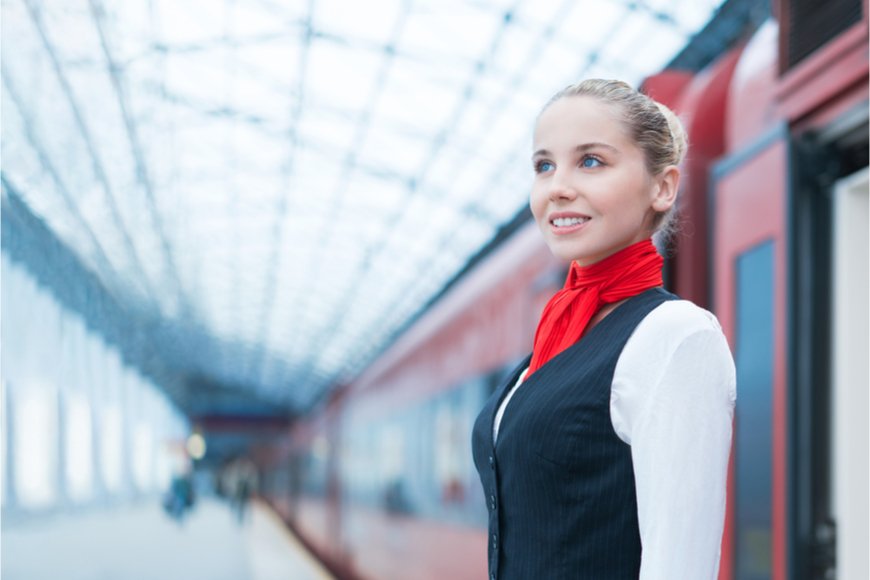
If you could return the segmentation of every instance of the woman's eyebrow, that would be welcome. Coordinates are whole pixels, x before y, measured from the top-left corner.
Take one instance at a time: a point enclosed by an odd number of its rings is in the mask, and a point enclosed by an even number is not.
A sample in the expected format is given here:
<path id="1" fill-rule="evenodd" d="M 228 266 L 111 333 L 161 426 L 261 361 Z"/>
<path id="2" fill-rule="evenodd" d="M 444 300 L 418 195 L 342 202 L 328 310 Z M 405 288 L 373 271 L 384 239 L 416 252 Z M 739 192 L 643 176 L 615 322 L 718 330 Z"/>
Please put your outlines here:
<path id="1" fill-rule="evenodd" d="M 600 142 L 591 142 L 578 145 L 574 148 L 575 152 L 585 151 L 597 148 L 603 148 L 611 150 L 615 153 L 619 153 L 619 150 L 615 147 L 606 143 Z M 551 152 L 546 149 L 539 149 L 533 153 L 532 157 L 546 156 L 550 156 Z"/>
<path id="2" fill-rule="evenodd" d="M 606 143 L 600 142 L 592 142 L 579 145 L 575 147 L 575 151 L 585 151 L 590 149 L 599 148 L 603 148 L 608 149 L 616 153 L 619 152 L 617 148 L 613 146 Z"/>

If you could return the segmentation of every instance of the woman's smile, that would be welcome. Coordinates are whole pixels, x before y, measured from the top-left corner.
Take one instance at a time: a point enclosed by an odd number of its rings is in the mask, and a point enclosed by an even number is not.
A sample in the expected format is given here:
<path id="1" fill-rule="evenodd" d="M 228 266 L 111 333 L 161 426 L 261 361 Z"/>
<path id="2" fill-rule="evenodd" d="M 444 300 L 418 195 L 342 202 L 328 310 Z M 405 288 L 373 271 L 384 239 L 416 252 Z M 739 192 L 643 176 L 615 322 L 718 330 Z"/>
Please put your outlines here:
<path id="1" fill-rule="evenodd" d="M 591 219 L 589 216 L 573 212 L 555 212 L 549 216 L 549 221 L 552 231 L 556 235 L 567 235 L 582 230 Z"/>

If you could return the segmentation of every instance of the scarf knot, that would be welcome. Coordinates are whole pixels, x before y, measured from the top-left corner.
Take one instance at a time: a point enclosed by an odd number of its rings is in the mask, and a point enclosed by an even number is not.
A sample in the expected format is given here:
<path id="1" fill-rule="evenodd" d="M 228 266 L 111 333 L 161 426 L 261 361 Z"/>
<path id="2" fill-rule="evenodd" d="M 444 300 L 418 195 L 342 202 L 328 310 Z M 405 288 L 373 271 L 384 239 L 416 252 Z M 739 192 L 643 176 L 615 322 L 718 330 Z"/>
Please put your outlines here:
<path id="1" fill-rule="evenodd" d="M 575 262 L 571 264 L 564 287 L 553 296 L 544 308 L 535 336 L 532 358 L 526 379 L 547 362 L 575 343 L 581 338 L 593 316 L 604 305 L 625 299 L 662 284 L 661 270 L 664 261 L 649 238 L 629 246 L 594 264 L 584 267 Z"/>

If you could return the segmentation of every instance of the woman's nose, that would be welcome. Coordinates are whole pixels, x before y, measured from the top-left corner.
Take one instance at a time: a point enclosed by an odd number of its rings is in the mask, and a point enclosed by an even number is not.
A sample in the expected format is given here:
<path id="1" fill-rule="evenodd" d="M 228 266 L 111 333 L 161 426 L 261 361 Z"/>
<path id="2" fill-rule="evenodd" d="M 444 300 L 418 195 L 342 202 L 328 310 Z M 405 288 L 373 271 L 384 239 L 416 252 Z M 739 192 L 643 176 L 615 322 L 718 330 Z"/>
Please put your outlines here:
<path id="1" fill-rule="evenodd" d="M 575 185 L 566 171 L 561 171 L 557 170 L 553 175 L 550 181 L 549 196 L 552 201 L 561 200 L 569 200 L 574 199 L 577 195 Z"/>

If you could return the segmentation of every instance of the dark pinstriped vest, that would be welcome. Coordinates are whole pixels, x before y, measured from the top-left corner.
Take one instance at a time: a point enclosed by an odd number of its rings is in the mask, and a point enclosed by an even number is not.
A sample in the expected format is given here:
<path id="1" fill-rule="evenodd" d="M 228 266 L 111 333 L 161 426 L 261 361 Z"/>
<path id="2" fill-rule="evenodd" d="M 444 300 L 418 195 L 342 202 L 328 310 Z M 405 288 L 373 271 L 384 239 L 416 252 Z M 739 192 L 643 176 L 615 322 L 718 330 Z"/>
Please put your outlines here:
<path id="1" fill-rule="evenodd" d="M 657 287 L 629 299 L 604 318 L 579 341 L 546 363 L 517 390 L 504 412 L 495 447 L 492 438 L 493 422 L 498 406 L 529 362 L 529 356 L 490 397 L 475 423 L 472 439 L 474 460 L 482 482 L 489 511 L 489 567 L 491 580 L 548 580 L 552 579 L 617 580 L 638 579 L 641 553 L 636 497 L 630 447 L 620 440 L 613 429 L 610 414 L 610 394 L 614 370 L 622 349 L 639 322 L 659 304 L 677 297 Z"/>

